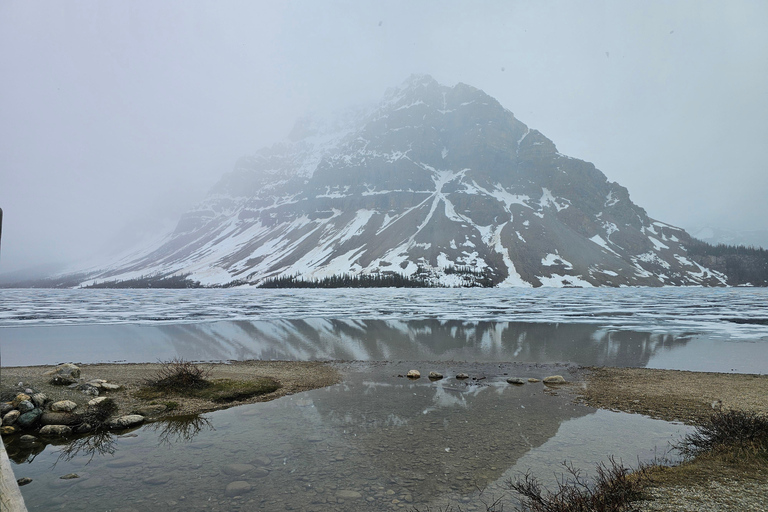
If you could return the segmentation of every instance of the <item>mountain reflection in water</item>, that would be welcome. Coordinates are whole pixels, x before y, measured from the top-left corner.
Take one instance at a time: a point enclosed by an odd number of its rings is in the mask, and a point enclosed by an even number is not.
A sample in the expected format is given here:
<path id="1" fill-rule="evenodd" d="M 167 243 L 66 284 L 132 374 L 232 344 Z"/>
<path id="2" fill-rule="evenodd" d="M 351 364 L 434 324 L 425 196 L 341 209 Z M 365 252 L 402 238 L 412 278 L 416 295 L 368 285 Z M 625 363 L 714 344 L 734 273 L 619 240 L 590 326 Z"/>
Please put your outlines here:
<path id="1" fill-rule="evenodd" d="M 88 363 L 116 361 L 141 362 L 179 358 L 202 361 L 259 359 L 300 360 L 398 360 L 471 361 L 570 362 L 584 365 L 645 366 L 651 357 L 662 351 L 685 346 L 692 336 L 615 330 L 591 324 L 564 324 L 446 320 L 362 320 L 313 318 L 305 320 L 224 321 L 200 323 L 145 325 L 82 325 L 47 327 L 20 327 L 5 330 L 3 361 L 12 366 L 47 364 L 72 360 Z"/>

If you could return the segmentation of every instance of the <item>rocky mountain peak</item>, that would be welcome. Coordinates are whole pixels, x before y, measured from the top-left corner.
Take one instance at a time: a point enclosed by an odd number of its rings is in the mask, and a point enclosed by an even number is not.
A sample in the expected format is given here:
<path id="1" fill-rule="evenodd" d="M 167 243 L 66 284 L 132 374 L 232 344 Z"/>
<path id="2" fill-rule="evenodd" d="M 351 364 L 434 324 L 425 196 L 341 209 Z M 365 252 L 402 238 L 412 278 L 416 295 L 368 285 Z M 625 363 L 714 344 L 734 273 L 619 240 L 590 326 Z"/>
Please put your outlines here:
<path id="1" fill-rule="evenodd" d="M 630 201 L 628 190 L 610 181 L 592 164 L 560 154 L 552 140 L 521 122 L 487 93 L 468 85 L 443 86 L 427 75 L 412 75 L 400 86 L 389 90 L 377 107 L 350 111 L 331 120 L 300 119 L 286 140 L 242 159 L 213 189 L 209 198 L 183 217 L 170 241 L 144 257 L 108 272 L 100 278 L 152 273 L 189 273 L 197 280 L 214 285 L 234 281 L 257 284 L 280 276 L 308 280 L 341 275 L 396 275 L 448 286 L 496 285 L 517 286 L 557 286 L 723 284 L 723 277 L 687 258 L 686 242 L 691 239 L 683 230 L 649 219 L 645 211 Z"/>

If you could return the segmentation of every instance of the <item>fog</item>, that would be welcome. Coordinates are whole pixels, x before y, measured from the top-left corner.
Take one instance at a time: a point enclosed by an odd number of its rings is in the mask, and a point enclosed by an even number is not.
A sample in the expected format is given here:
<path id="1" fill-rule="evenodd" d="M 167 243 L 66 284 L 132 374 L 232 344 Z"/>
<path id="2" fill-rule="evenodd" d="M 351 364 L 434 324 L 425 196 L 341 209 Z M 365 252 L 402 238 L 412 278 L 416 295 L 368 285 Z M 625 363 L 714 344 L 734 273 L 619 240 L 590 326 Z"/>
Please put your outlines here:
<path id="1" fill-rule="evenodd" d="M 768 5 L 764 1 L 554 2 L 349 1 L 259 2 L 138 1 L 107 2 L 1 2 L 0 9 L 0 207 L 4 212 L 0 273 L 60 260 L 83 263 L 105 250 L 136 244 L 171 228 L 181 213 L 195 203 L 239 158 L 286 136 L 297 116 L 379 99 L 387 88 L 399 84 L 413 73 L 428 73 L 445 85 L 466 82 L 487 92 L 529 126 L 545 133 L 564 154 L 592 162 L 610 178 L 629 188 L 632 199 L 656 219 L 687 228 L 709 225 L 719 228 L 768 229 L 768 177 L 764 147 L 768 137 Z"/>

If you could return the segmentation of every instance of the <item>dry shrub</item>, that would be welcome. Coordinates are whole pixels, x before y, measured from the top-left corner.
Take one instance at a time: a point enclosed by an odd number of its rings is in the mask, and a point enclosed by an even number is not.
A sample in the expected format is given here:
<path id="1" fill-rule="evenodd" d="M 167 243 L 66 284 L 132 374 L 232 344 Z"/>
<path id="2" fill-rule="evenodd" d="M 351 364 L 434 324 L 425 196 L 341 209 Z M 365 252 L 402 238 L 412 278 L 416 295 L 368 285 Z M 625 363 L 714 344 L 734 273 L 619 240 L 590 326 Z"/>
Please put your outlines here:
<path id="1" fill-rule="evenodd" d="M 696 428 L 694 432 L 687 435 L 677 447 L 686 457 L 693 457 L 708 452 L 725 449 L 762 455 L 768 455 L 768 416 L 750 411 L 728 410 L 714 412 L 709 420 Z"/>
<path id="2" fill-rule="evenodd" d="M 211 370 L 185 360 L 178 358 L 163 363 L 154 379 L 149 379 L 145 382 L 146 386 L 154 389 L 160 391 L 183 393 L 193 390 L 202 389 L 210 386 L 208 379 Z"/>
<path id="3" fill-rule="evenodd" d="M 650 481 L 649 466 L 642 466 L 634 471 L 617 462 L 610 456 L 608 464 L 602 462 L 596 466 L 596 476 L 591 479 L 584 477 L 581 472 L 570 464 L 564 462 L 563 465 L 566 469 L 566 475 L 559 479 L 555 491 L 546 490 L 536 478 L 527 473 L 516 480 L 509 480 L 506 485 L 520 496 L 522 510 L 534 512 L 617 512 L 627 510 L 630 503 L 641 498 L 643 487 Z"/>

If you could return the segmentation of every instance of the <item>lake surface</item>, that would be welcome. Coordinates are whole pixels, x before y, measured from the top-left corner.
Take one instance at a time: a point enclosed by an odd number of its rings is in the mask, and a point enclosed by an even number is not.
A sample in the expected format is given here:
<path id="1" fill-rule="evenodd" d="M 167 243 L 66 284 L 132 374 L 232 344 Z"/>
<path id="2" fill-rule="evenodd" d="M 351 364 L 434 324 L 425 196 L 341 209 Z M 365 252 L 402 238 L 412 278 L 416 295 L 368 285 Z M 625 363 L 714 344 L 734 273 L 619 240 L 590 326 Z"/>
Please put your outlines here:
<path id="1" fill-rule="evenodd" d="M 200 361 L 258 359 L 325 360 L 431 360 L 569 362 L 587 365 L 640 366 L 694 370 L 765 373 L 768 349 L 768 289 L 633 288 L 629 289 L 481 289 L 199 290 L 0 290 L 0 349 L 4 366 L 79 362 L 151 362 L 179 357 Z"/>
<path id="2" fill-rule="evenodd" d="M 539 384 L 508 385 L 505 376 L 536 377 L 575 371 L 575 365 L 612 365 L 764 373 L 768 364 L 768 290 L 758 289 L 666 289 L 566 290 L 0 290 L 0 348 L 5 366 L 104 361 L 150 362 L 175 357 L 198 360 L 273 359 L 358 361 L 336 363 L 345 375 L 344 383 L 324 389 L 195 417 L 147 425 L 127 435 L 67 447 L 8 443 L 17 477 L 29 476 L 35 481 L 21 489 L 30 510 L 360 510 L 394 510 L 459 505 L 464 510 L 485 510 L 480 501 L 505 496 L 505 480 L 529 470 L 551 484 L 565 459 L 585 469 L 613 455 L 629 464 L 661 455 L 687 431 L 687 426 L 577 405 Z M 411 381 L 397 376 L 412 368 L 454 375 L 460 371 L 488 377 L 479 381 Z M 235 496 L 226 487 L 237 481 L 247 482 L 249 490 Z M 82 478 L 61 481 L 61 475 L 74 472 Z"/>

